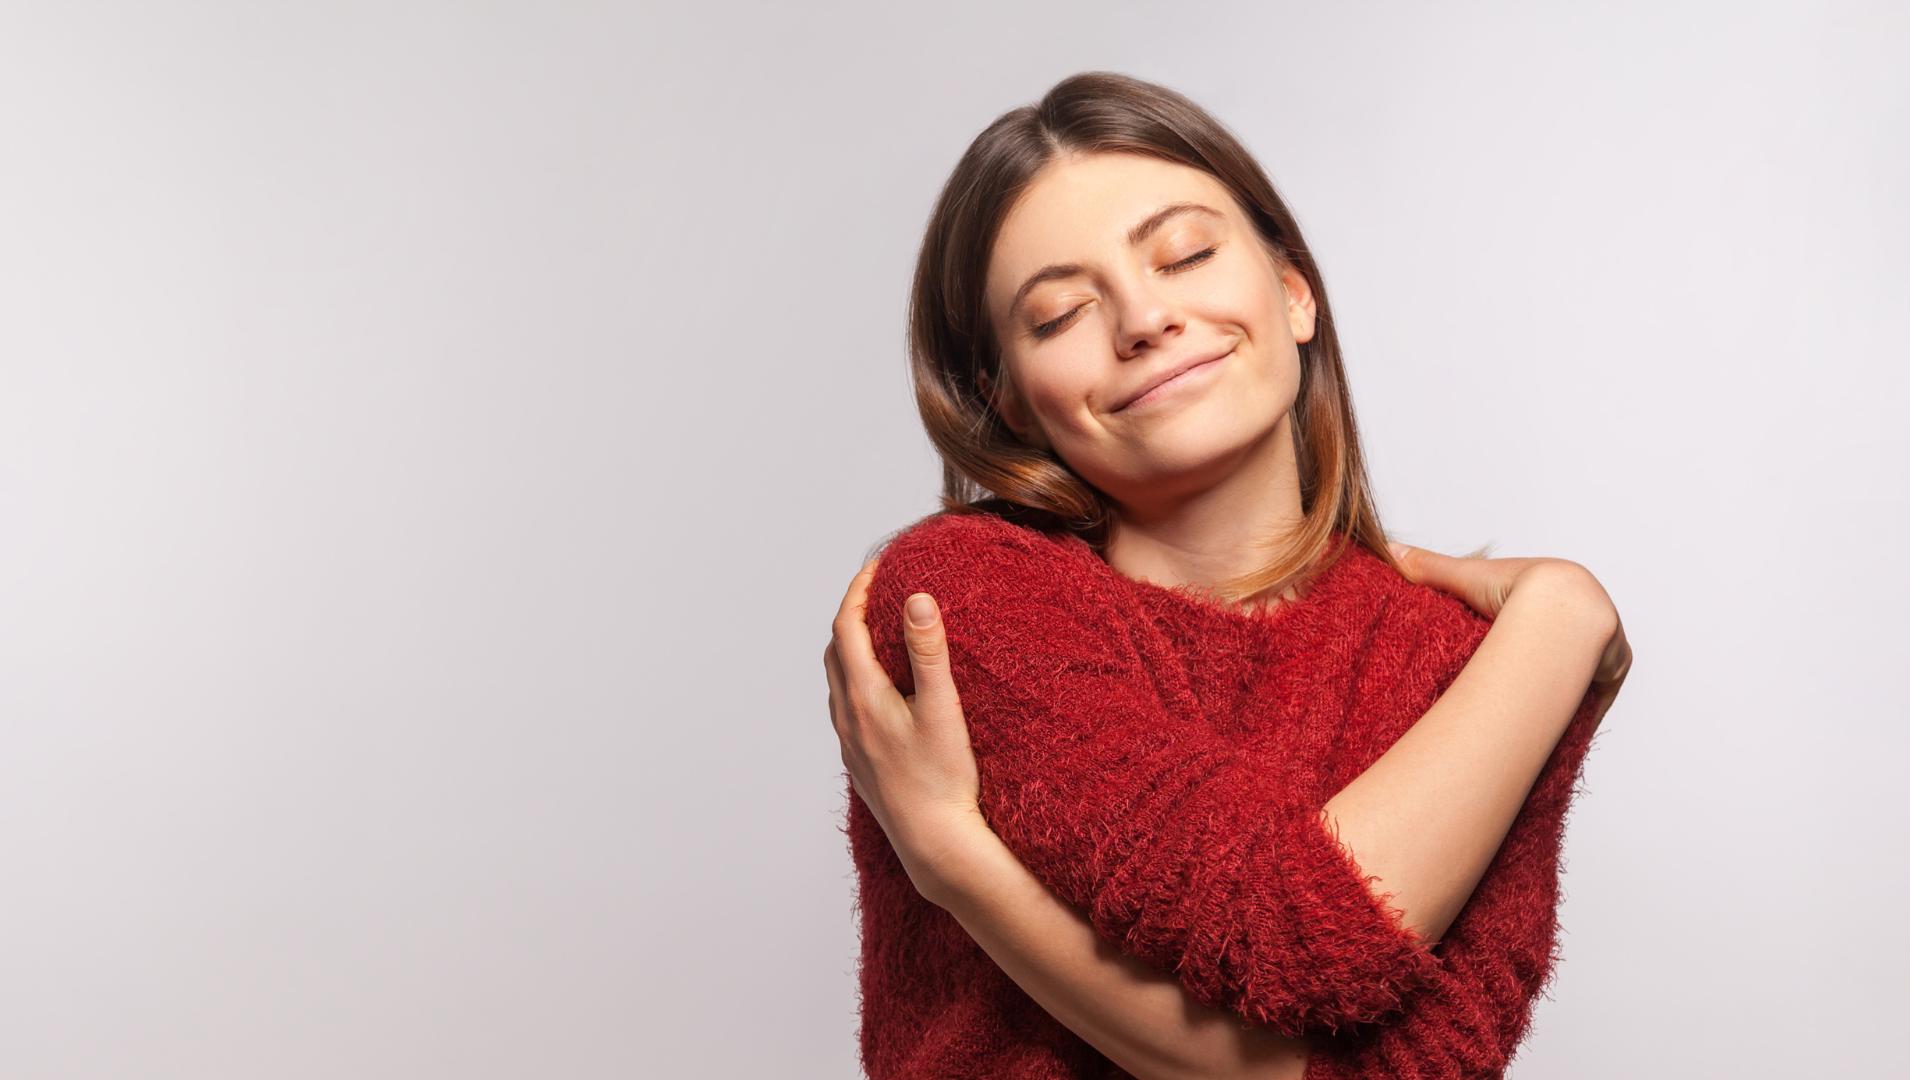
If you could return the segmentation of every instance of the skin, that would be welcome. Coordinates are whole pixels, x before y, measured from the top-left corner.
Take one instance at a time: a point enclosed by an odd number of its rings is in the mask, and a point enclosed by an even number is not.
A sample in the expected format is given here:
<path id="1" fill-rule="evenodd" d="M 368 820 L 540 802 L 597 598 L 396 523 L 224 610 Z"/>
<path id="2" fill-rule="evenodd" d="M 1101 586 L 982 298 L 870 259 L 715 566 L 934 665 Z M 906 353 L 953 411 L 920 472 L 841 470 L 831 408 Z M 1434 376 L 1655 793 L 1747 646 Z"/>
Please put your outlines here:
<path id="1" fill-rule="evenodd" d="M 1070 157 L 1048 167 L 1006 217 L 989 261 L 987 295 L 1008 385 L 982 380 L 1003 419 L 1026 443 L 1054 451 L 1119 509 L 1106 560 L 1130 577 L 1171 585 L 1222 580 L 1258 568 L 1257 543 L 1297 524 L 1302 512 L 1290 414 L 1300 383 L 1299 348 L 1315 331 L 1315 300 L 1303 275 L 1278 265 L 1224 185 L 1201 171 L 1137 155 L 1096 154 Z M 1234 352 L 1208 373 L 1206 386 L 1152 409 L 1117 410 L 1117 405 L 1160 371 L 1229 347 Z M 1218 212 L 1177 214 L 1136 247 L 1127 244 L 1127 229 L 1163 205 L 1191 201 Z M 1090 272 L 1041 284 L 1013 304 L 1023 281 L 1052 263 L 1080 263 Z M 1032 328 L 1065 314 L 1069 320 L 1045 338 Z"/>
<path id="2" fill-rule="evenodd" d="M 1299 521 L 1300 504 L 1289 414 L 1300 379 L 1298 347 L 1314 333 L 1314 302 L 1304 278 L 1274 261 L 1224 187 L 1200 171 L 1130 154 L 1064 157 L 1044 170 L 1006 219 L 990 261 L 987 294 L 1008 379 L 983 386 L 1018 437 L 1056 452 L 1119 508 L 1107 560 L 1127 576 L 1168 584 L 1207 583 L 1254 569 L 1258 541 Z M 825 654 L 831 712 L 849 774 L 923 896 L 948 910 L 1008 975 L 1054 1017 L 1137 1077 L 1301 1077 L 1308 1046 L 1194 1002 L 1176 980 L 1102 943 L 1084 915 L 1058 899 L 1000 842 L 979 811 L 979 778 L 932 597 L 926 626 L 903 625 L 918 693 L 903 698 L 875 659 L 863 617 L 873 560 L 850 583 Z M 1402 562 L 1412 578 L 1453 592 L 1495 620 L 1490 634 L 1451 688 L 1395 747 L 1326 805 L 1340 835 L 1424 940 L 1436 942 L 1465 903 L 1590 680 L 1607 708 L 1629 668 L 1629 650 L 1608 595 L 1582 566 L 1557 559 L 1460 559 L 1404 548 Z M 1156 375 L 1184 360 L 1232 349 L 1207 378 L 1149 409 L 1117 408 Z M 1218 212 L 1178 214 L 1135 245 L 1128 230 L 1168 203 L 1199 202 Z M 1052 263 L 1078 264 L 1084 272 L 1038 285 L 1015 303 L 1022 282 Z M 1033 327 L 1059 317 L 1067 321 L 1045 337 Z"/>

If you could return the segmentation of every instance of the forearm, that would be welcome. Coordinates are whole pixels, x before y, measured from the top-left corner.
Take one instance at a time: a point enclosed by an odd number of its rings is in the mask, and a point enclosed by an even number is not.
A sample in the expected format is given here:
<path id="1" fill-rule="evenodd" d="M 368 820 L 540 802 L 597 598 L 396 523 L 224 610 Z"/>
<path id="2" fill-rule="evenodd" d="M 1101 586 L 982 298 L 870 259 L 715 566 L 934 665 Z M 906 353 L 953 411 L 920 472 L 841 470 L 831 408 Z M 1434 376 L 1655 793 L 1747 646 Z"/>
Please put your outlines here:
<path id="1" fill-rule="evenodd" d="M 1140 1080 L 1252 1077 L 1256 1080 L 1299 1080 L 1305 1069 L 1308 1044 L 1244 1022 L 1236 1015 L 1198 1003 L 1170 973 L 1162 972 L 1101 940 L 1086 915 L 1052 893 L 993 832 L 982 826 L 971 841 L 951 847 L 937 866 L 934 902 L 949 911 L 1001 969 L 1054 1018 Z"/>
<path id="2" fill-rule="evenodd" d="M 1371 766 L 1325 804 L 1326 815 L 1365 873 L 1376 875 L 1375 893 L 1392 893 L 1390 904 L 1403 910 L 1405 925 L 1425 941 L 1438 941 L 1462 909 L 1499 848 L 1539 774 L 1584 699 L 1601 652 L 1613 629 L 1595 605 L 1586 604 L 1583 581 L 1568 572 L 1521 583 L 1508 599 L 1469 662 L 1435 704 Z"/>

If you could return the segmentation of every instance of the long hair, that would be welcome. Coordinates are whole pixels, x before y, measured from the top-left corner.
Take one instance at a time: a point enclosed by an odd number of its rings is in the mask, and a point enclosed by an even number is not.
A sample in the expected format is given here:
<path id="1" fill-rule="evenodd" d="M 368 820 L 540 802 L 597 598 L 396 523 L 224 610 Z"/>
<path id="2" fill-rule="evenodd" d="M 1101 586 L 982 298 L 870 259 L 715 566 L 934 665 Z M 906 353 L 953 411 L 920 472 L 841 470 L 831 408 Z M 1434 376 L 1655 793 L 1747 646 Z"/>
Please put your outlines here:
<path id="1" fill-rule="evenodd" d="M 1186 97 L 1170 89 L 1117 73 L 1096 71 L 1075 74 L 1054 85 L 1037 103 L 1012 109 L 987 126 L 964 151 L 935 202 L 916 263 L 907 320 L 911 375 L 920 415 L 944 466 L 942 505 L 946 513 L 994 513 L 1046 530 L 1071 531 L 1103 555 L 1115 520 L 1115 506 L 1056 455 L 1019 440 L 991 405 L 977 376 L 984 371 L 1000 392 L 1015 393 L 986 310 L 984 283 L 991 250 L 1008 210 L 1044 166 L 1066 153 L 1097 152 L 1144 154 L 1198 169 L 1224 183 L 1252 222 L 1276 265 L 1303 274 L 1316 301 L 1315 333 L 1299 347 L 1301 378 L 1291 415 L 1303 518 L 1294 529 L 1258 542 L 1269 558 L 1259 569 L 1201 590 L 1224 602 L 1241 602 L 1303 588 L 1348 543 L 1359 543 L 1395 568 L 1369 487 L 1327 292 L 1318 267 L 1296 221 L 1260 166 L 1227 128 Z"/>

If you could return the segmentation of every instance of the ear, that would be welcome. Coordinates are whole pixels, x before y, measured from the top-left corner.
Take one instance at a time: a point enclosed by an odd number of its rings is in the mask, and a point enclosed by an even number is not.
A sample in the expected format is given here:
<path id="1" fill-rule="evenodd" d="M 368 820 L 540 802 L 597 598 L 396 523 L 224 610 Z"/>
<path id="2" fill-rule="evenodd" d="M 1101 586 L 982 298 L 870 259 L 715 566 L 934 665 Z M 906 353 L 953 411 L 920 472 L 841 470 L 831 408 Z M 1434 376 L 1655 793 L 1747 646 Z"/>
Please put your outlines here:
<path id="1" fill-rule="evenodd" d="M 987 400 L 1014 434 L 1025 442 L 1038 447 L 1043 445 L 1039 440 L 1039 433 L 1035 431 L 1017 395 L 1008 387 L 996 385 L 988 372 L 980 371 L 976 376 L 978 386 Z"/>
<path id="2" fill-rule="evenodd" d="M 1314 295 L 1305 277 L 1296 269 L 1283 266 L 1280 270 L 1280 278 L 1287 295 L 1287 313 L 1291 332 L 1296 343 L 1306 343 L 1314 336 L 1316 325 L 1316 305 Z"/>

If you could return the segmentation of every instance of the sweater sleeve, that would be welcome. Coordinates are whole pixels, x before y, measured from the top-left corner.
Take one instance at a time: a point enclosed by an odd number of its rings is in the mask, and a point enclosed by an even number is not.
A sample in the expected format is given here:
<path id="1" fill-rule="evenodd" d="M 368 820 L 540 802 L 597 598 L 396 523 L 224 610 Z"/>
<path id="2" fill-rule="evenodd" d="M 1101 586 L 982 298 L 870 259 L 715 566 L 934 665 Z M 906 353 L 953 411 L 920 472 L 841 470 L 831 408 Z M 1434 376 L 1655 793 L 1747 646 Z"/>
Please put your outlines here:
<path id="1" fill-rule="evenodd" d="M 1401 1015 L 1390 1022 L 1317 1037 L 1304 1080 L 1490 1080 L 1503 1076 L 1527 1032 L 1534 1004 L 1554 973 L 1562 845 L 1566 818 L 1599 720 L 1589 689 L 1470 899 L 1434 949 L 1440 958 L 1433 978 L 1406 1003 Z M 1470 649 L 1451 655 L 1431 696 L 1442 693 L 1470 656 Z"/>
<path id="2" fill-rule="evenodd" d="M 1106 941 L 1176 977 L 1193 998 L 1292 1036 L 1384 1021 L 1438 970 L 1438 958 L 1404 926 L 1402 912 L 1386 903 L 1322 818 L 1322 801 L 1303 796 L 1222 736 L 1135 645 L 1131 611 L 1106 586 L 1039 533 L 976 515 L 937 515 L 901 534 L 882 552 L 864 612 L 879 661 L 902 694 L 915 690 L 900 621 L 905 598 L 918 590 L 934 596 L 942 610 L 951 666 L 980 773 L 980 806 L 991 827 L 1042 882 L 1083 911 Z"/>

